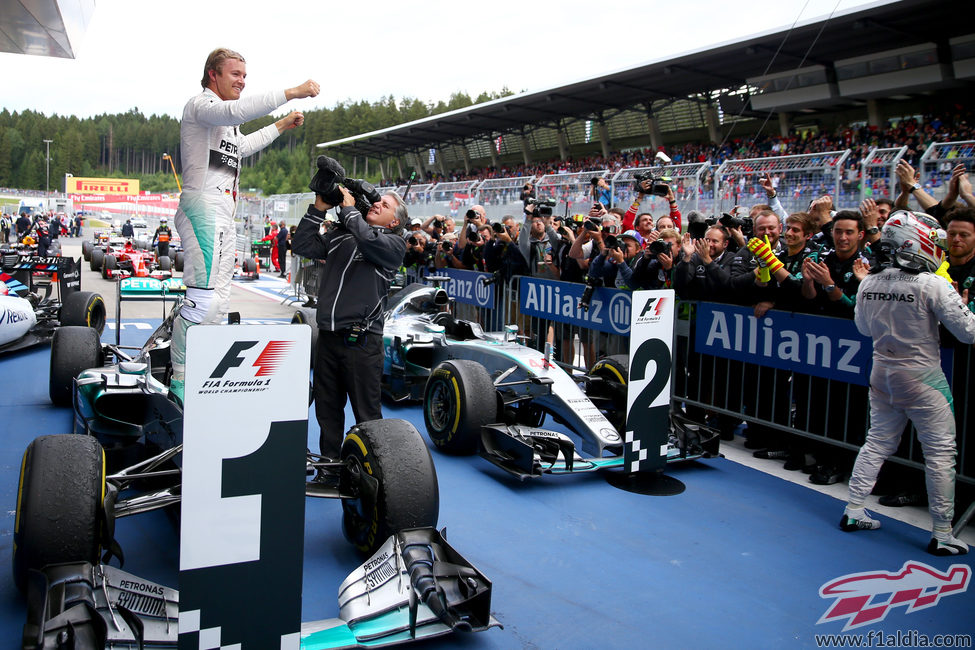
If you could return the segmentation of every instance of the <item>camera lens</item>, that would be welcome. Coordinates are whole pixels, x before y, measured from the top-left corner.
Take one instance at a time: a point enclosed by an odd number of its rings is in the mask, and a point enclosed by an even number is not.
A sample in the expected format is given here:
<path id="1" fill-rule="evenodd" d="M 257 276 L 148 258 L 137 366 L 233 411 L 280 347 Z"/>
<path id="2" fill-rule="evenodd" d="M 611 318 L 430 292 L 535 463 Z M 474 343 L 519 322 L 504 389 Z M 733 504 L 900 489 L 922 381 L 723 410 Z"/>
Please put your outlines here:
<path id="1" fill-rule="evenodd" d="M 503 224 L 499 223 L 493 223 L 492 225 L 492 229 L 494 233 L 498 233 L 499 234 L 504 232 L 505 230 Z"/>

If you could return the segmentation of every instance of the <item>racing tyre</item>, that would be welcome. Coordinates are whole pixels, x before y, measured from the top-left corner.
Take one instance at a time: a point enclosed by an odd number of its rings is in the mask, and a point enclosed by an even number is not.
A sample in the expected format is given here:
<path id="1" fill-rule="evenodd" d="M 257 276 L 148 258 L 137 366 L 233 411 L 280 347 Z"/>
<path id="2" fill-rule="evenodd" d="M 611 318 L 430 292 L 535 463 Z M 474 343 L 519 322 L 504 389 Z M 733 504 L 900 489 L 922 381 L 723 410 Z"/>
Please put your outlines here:
<path id="1" fill-rule="evenodd" d="M 104 263 L 105 253 L 101 248 L 93 248 L 89 257 L 90 271 L 101 272 Z"/>
<path id="2" fill-rule="evenodd" d="M 101 269 L 101 272 L 104 279 L 110 279 L 109 271 L 118 269 L 118 264 L 116 256 L 110 254 L 105 256 L 103 265 Z"/>
<path id="3" fill-rule="evenodd" d="M 343 500 L 343 534 L 361 552 L 371 555 L 393 534 L 405 529 L 419 527 L 436 527 L 439 515 L 439 491 L 435 468 L 428 449 L 413 425 L 402 419 L 382 419 L 362 423 L 349 430 L 341 448 L 341 458 L 344 464 L 340 484 L 342 494 L 352 494 L 355 498 Z"/>
<path id="4" fill-rule="evenodd" d="M 84 561 L 97 564 L 100 550 L 101 510 L 104 497 L 105 470 L 103 449 L 95 438 L 83 435 L 62 434 L 42 436 L 31 442 L 23 456 L 17 500 L 12 559 L 15 583 L 22 592 L 26 589 L 28 571 L 56 563 Z"/>
<path id="5" fill-rule="evenodd" d="M 292 324 L 307 324 L 311 329 L 311 345 L 310 368 L 314 370 L 314 363 L 316 354 L 319 331 L 317 324 L 317 310 L 313 308 L 309 308 L 301 307 L 294 314 L 291 321 Z"/>
<path id="6" fill-rule="evenodd" d="M 246 273 L 253 273 L 255 278 L 259 276 L 259 268 L 256 260 L 252 258 L 244 258 L 241 266 L 242 270 Z"/>
<path id="7" fill-rule="evenodd" d="M 93 242 L 87 241 L 82 241 L 82 256 L 85 261 L 89 261 L 91 257 L 91 253 L 93 249 Z"/>
<path id="8" fill-rule="evenodd" d="M 61 326 L 76 326 L 93 328 L 99 335 L 103 332 L 106 322 L 106 306 L 102 297 L 99 293 L 78 291 L 69 295 L 63 302 L 59 316 Z"/>
<path id="9" fill-rule="evenodd" d="M 158 261 L 159 269 L 163 271 L 172 271 L 172 260 L 167 256 L 161 256 Z"/>
<path id="10" fill-rule="evenodd" d="M 174 270 L 178 272 L 182 272 L 183 270 L 184 257 L 182 251 L 178 251 L 175 253 L 174 264 Z"/>
<path id="11" fill-rule="evenodd" d="M 627 355 L 611 355 L 600 359 L 590 369 L 590 375 L 602 378 L 604 382 L 590 391 L 589 396 L 607 399 L 606 414 L 607 418 L 616 428 L 618 432 L 622 434 L 626 424 L 627 390 L 629 371 L 628 367 L 629 359 Z"/>
<path id="12" fill-rule="evenodd" d="M 52 339 L 49 384 L 49 395 L 52 402 L 59 406 L 70 406 L 72 402 L 73 380 L 84 370 L 102 366 L 102 351 L 98 332 L 91 327 L 63 326 L 56 330 Z"/>
<path id="13" fill-rule="evenodd" d="M 465 455 L 474 453 L 478 449 L 482 425 L 497 421 L 497 393 L 489 374 L 479 363 L 467 360 L 452 360 L 443 362 L 432 371 L 426 385 L 424 397 L 424 420 L 429 437 L 439 450 L 450 454 Z"/>

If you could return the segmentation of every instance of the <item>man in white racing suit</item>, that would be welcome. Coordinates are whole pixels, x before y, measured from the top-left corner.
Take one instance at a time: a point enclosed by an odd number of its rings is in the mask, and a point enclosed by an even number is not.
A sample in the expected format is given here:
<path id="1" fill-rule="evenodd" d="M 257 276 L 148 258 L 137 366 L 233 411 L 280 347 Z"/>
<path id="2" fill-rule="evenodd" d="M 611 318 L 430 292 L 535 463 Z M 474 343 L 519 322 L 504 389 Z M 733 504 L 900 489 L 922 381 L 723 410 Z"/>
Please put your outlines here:
<path id="1" fill-rule="evenodd" d="M 311 79 L 296 87 L 241 99 L 246 77 L 245 61 L 239 53 L 220 47 L 208 55 L 201 84 L 204 90 L 185 105 L 181 123 L 181 155 L 183 189 L 174 222 L 184 250 L 183 281 L 187 288 L 184 304 L 174 324 L 171 351 L 173 371 L 170 393 L 182 401 L 185 370 L 185 338 L 187 329 L 194 324 L 223 322 L 229 311 L 230 285 L 234 268 L 236 235 L 233 220 L 237 199 L 240 160 L 266 147 L 283 131 L 301 126 L 304 115 L 296 110 L 270 125 L 248 135 L 240 134 L 240 124 L 268 114 L 292 99 L 318 96 L 320 85 Z"/>
<path id="2" fill-rule="evenodd" d="M 857 291 L 854 321 L 859 331 L 873 339 L 873 367 L 870 379 L 870 427 L 850 477 L 848 502 L 839 526 L 847 532 L 880 528 L 880 524 L 863 507 L 884 461 L 896 451 L 908 420 L 913 421 L 924 454 L 926 483 L 934 531 L 926 551 L 939 556 L 967 554 L 968 546 L 951 534 L 954 504 L 956 433 L 952 396 L 940 363 L 938 325 L 939 321 L 962 342 L 975 343 L 975 315 L 965 307 L 960 296 L 945 279 L 934 274 L 945 258 L 945 234 L 934 220 L 922 213 L 894 212 L 883 227 L 881 246 L 894 265 L 864 279 Z"/>

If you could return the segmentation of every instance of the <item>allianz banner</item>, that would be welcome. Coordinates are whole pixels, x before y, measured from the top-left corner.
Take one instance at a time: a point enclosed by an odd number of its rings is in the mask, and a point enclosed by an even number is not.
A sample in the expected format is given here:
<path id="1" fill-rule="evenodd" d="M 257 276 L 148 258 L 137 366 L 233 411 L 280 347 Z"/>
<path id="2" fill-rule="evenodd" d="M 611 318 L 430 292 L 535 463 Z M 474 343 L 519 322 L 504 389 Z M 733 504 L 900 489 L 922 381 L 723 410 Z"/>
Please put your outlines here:
<path id="1" fill-rule="evenodd" d="M 494 274 L 456 269 L 445 269 L 437 269 L 437 274 L 449 276 L 450 280 L 444 287 L 448 295 L 458 302 L 490 309 L 494 308 L 495 302 L 495 290 L 496 284 L 493 280 Z"/>
<path id="2" fill-rule="evenodd" d="M 521 277 L 519 287 L 519 305 L 521 313 L 528 315 L 614 334 L 628 334 L 630 329 L 631 297 L 630 292 L 621 290 L 597 287 L 591 296 L 588 309 L 583 309 L 579 304 L 586 286 L 582 284 Z"/>
<path id="3" fill-rule="evenodd" d="M 694 347 L 696 352 L 860 385 L 867 386 L 872 362 L 872 341 L 858 332 L 852 320 L 770 310 L 760 320 L 754 317 L 753 308 L 713 303 L 699 303 L 696 311 Z"/>

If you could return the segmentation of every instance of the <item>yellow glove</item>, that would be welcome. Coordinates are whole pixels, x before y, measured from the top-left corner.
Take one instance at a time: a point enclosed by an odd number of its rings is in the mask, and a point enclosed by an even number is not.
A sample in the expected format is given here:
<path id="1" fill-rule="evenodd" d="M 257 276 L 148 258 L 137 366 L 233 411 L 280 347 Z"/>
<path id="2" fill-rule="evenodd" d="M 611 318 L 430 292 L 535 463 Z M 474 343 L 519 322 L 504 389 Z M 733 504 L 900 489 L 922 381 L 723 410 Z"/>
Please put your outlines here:
<path id="1" fill-rule="evenodd" d="M 954 281 L 948 273 L 949 263 L 947 256 L 939 268 L 934 274 L 943 278 L 950 283 Z"/>
<path id="2" fill-rule="evenodd" d="M 754 237 L 747 242 L 746 246 L 759 260 L 769 276 L 769 277 L 783 267 L 784 265 L 775 255 L 771 249 L 767 236 L 764 241 Z"/>

